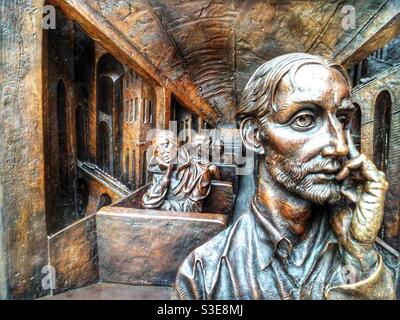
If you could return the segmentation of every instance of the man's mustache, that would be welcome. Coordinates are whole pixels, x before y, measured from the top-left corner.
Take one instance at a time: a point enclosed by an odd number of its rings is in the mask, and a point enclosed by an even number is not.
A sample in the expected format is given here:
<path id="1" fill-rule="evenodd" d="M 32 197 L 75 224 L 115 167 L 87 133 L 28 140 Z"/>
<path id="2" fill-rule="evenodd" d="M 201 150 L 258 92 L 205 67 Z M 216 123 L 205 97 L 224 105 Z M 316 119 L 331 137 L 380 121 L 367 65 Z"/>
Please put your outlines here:
<path id="1" fill-rule="evenodd" d="M 339 172 L 341 168 L 341 162 L 337 159 L 333 158 L 329 158 L 317 157 L 305 163 L 297 164 L 295 165 L 286 163 L 284 164 L 291 173 L 292 178 L 297 180 L 301 180 L 307 175 L 312 173 L 316 173 L 335 174 Z"/>

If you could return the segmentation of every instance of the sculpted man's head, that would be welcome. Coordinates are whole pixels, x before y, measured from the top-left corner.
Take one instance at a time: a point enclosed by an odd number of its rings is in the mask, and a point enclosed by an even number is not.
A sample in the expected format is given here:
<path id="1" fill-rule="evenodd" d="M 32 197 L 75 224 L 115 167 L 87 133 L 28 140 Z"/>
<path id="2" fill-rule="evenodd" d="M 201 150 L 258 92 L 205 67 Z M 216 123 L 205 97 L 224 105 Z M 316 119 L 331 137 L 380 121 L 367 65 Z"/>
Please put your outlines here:
<path id="1" fill-rule="evenodd" d="M 295 53 L 280 56 L 260 66 L 246 85 L 238 111 L 237 116 L 241 123 L 241 131 L 242 139 L 247 148 L 251 149 L 260 155 L 265 155 L 265 162 L 259 165 L 266 167 L 265 174 L 270 176 L 276 184 L 304 199 L 317 204 L 331 203 L 340 199 L 340 184 L 335 178 L 341 167 L 341 161 L 349 153 L 345 134 L 353 114 L 353 105 L 351 99 L 351 83 L 345 70 L 339 65 L 320 57 L 302 53 Z"/>
<path id="2" fill-rule="evenodd" d="M 174 163 L 177 157 L 178 145 L 178 141 L 176 136 L 173 132 L 166 130 L 162 130 L 164 131 L 159 132 L 156 137 L 154 141 L 155 148 L 154 152 L 156 160 L 159 165 L 163 167 L 168 167 L 170 163 Z"/>
<path id="3" fill-rule="evenodd" d="M 210 156 L 211 142 L 212 144 L 211 138 L 208 134 L 202 133 L 198 133 L 193 136 L 191 144 L 191 153 L 192 159 L 196 162 L 204 163 L 208 163 L 210 159 L 209 160 Z"/>
<path id="4" fill-rule="evenodd" d="M 354 106 L 351 101 L 351 85 L 346 72 L 338 65 L 323 58 L 306 54 L 291 54 L 278 57 L 262 65 L 254 74 L 245 88 L 237 116 L 241 121 L 240 132 L 244 145 L 258 154 L 258 181 L 255 195 L 247 212 L 243 212 L 230 226 L 190 254 L 178 271 L 175 289 L 181 299 L 217 300 L 222 299 L 300 299 L 395 299 L 394 275 L 385 264 L 386 255 L 377 251 L 376 240 L 384 214 L 385 194 L 389 186 L 384 175 L 365 155 L 358 152 L 352 140 L 350 129 Z"/>

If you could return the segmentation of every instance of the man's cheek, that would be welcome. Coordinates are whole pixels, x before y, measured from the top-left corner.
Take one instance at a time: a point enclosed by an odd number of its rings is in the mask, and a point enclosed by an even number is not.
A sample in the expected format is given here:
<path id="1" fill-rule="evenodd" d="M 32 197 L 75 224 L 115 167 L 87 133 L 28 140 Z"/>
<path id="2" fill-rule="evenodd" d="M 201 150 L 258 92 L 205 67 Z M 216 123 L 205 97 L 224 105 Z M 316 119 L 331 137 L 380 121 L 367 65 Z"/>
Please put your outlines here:
<path id="1" fill-rule="evenodd" d="M 296 155 L 298 163 L 307 163 L 320 156 L 323 149 L 323 145 L 320 143 L 322 142 L 317 140 L 319 139 L 300 139 L 302 140 L 301 144 L 297 145 Z"/>
<path id="2" fill-rule="evenodd" d="M 275 125 L 271 124 L 267 129 L 263 129 L 261 137 L 262 141 L 261 141 L 263 145 L 268 146 L 274 148 L 275 152 L 283 155 L 287 155 L 289 151 L 294 152 L 297 146 L 292 145 L 292 141 L 287 138 L 291 136 L 287 129 L 279 127 Z"/>

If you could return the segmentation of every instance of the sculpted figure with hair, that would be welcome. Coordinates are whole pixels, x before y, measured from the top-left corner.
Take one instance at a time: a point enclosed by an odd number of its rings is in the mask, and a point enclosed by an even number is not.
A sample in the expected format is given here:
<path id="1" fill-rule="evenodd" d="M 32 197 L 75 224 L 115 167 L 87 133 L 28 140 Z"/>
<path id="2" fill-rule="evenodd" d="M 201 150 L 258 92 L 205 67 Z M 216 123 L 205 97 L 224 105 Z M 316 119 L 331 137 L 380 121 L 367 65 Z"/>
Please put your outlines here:
<path id="1" fill-rule="evenodd" d="M 245 146 L 256 153 L 258 162 L 258 178 L 256 192 L 247 212 L 243 214 L 234 224 L 190 254 L 179 269 L 175 289 L 175 297 L 181 299 L 395 299 L 393 274 L 386 265 L 376 242 L 378 231 L 382 222 L 385 194 L 388 186 L 385 177 L 365 155 L 359 153 L 354 146 L 350 132 L 350 126 L 353 110 L 351 95 L 351 85 L 346 72 L 341 66 L 321 57 L 300 53 L 280 56 L 260 66 L 253 75 L 246 86 L 237 112 L 242 140 Z"/>
<path id="2" fill-rule="evenodd" d="M 194 212 L 201 212 L 203 201 L 209 194 L 211 186 L 211 179 L 215 176 L 218 180 L 219 174 L 216 166 L 210 163 L 209 159 L 211 140 L 207 134 L 198 134 L 194 135 L 193 140 L 190 146 L 191 157 L 185 147 L 179 147 L 177 138 L 173 132 L 165 130 L 159 133 L 155 138 L 153 155 L 148 166 L 148 170 L 152 173 L 153 177 L 152 183 L 142 199 L 142 206 L 145 208 L 153 208 L 171 211 Z"/>

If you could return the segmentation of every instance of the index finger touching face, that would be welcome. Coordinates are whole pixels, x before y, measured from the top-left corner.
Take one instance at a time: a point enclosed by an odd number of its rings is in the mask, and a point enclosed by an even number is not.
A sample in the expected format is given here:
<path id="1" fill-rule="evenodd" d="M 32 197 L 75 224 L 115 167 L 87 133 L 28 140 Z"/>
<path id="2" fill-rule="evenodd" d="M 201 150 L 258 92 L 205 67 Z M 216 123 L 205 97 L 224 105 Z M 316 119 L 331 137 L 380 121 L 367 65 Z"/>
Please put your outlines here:
<path id="1" fill-rule="evenodd" d="M 360 154 L 360 153 L 357 149 L 355 145 L 351 134 L 350 129 L 346 129 L 346 138 L 348 146 L 349 153 L 349 157 L 351 158 L 355 158 L 359 156 Z"/>

